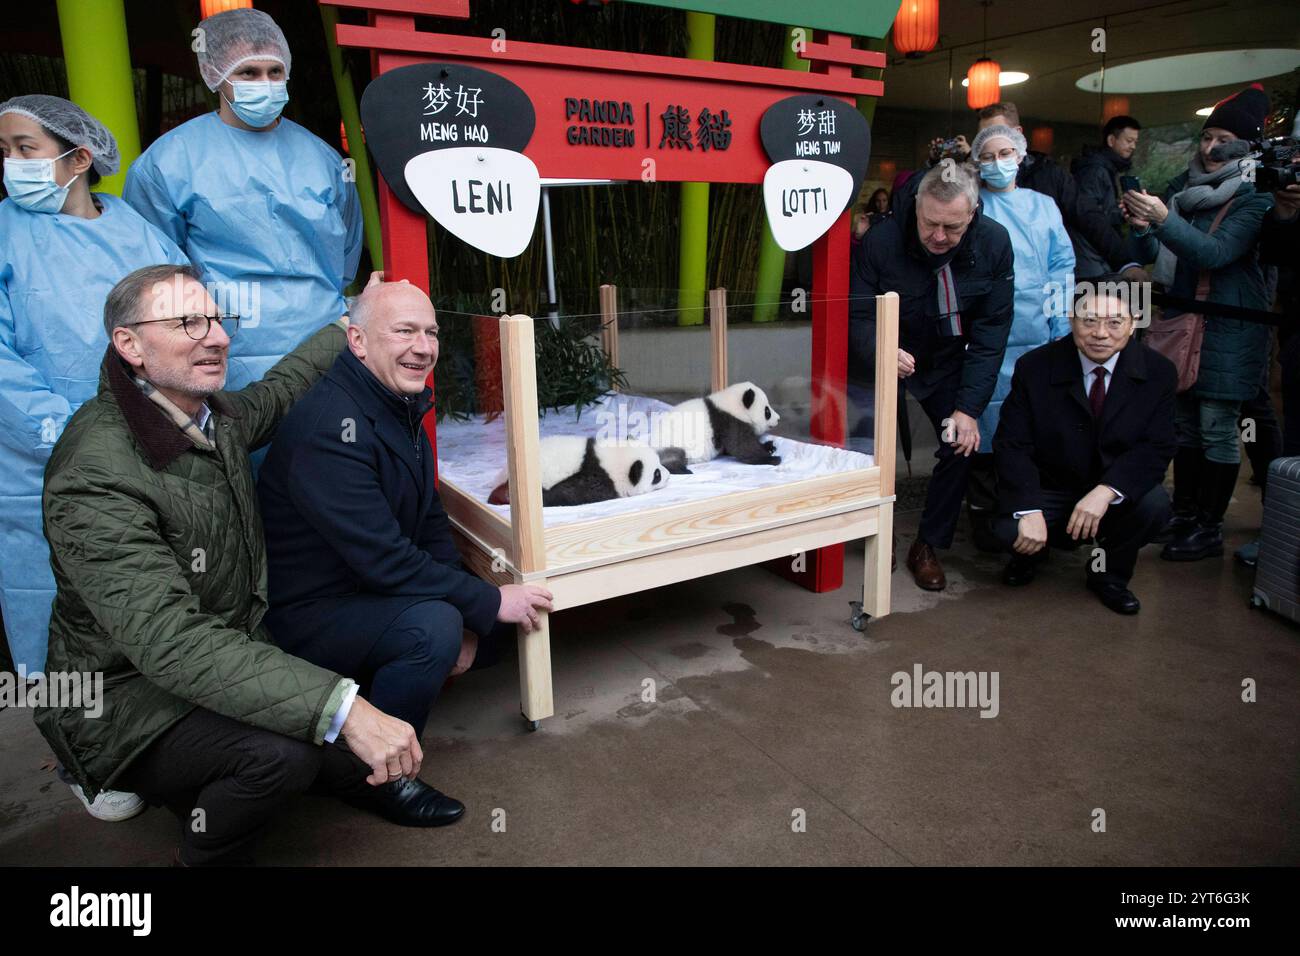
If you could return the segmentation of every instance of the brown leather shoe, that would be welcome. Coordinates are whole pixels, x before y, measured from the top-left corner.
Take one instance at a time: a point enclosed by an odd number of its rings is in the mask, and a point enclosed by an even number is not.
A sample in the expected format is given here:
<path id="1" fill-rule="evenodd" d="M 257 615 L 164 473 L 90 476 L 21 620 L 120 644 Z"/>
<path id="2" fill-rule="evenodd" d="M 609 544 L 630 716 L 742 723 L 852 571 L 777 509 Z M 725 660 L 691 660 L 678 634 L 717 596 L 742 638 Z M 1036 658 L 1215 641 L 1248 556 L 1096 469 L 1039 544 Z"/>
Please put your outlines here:
<path id="1" fill-rule="evenodd" d="M 943 590 L 946 586 L 946 578 L 942 567 L 933 549 L 926 543 L 918 538 L 910 548 L 907 558 L 907 566 L 919 588 L 934 591 Z"/>

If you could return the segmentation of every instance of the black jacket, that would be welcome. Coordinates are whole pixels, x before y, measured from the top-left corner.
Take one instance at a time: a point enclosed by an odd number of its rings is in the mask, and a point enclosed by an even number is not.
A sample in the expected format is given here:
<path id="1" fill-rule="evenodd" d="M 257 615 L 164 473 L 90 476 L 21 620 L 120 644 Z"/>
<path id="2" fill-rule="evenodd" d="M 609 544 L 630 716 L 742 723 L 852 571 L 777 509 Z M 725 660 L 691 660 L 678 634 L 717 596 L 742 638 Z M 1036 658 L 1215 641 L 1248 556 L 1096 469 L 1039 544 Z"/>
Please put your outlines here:
<path id="1" fill-rule="evenodd" d="M 490 632 L 500 605 L 499 589 L 463 570 L 435 485 L 436 463 L 421 421 L 430 404 L 430 393 L 403 399 L 389 390 L 346 348 L 326 375 L 298 403 L 283 420 L 259 476 L 259 495 L 267 543 L 269 600 L 273 612 L 284 613 L 299 602 L 361 594 L 445 600 L 460 610 L 467 628 L 481 635 Z"/>
<path id="2" fill-rule="evenodd" d="M 901 199 L 894 215 L 870 230 L 851 255 L 849 376 L 865 382 L 874 379 L 874 368 L 869 361 L 874 354 L 875 316 L 874 296 L 895 290 L 900 296 L 899 347 L 916 357 L 916 372 L 905 381 L 916 398 L 927 398 L 948 376 L 960 376 L 955 409 L 976 418 L 982 413 L 993 392 L 1012 320 L 1014 287 L 1013 252 L 1006 228 L 977 211 L 961 242 L 942 258 L 928 254 L 919 239 L 912 195 Z M 940 329 L 936 276 L 946 261 L 951 264 L 965 334 L 957 337 L 944 336 Z"/>
<path id="3" fill-rule="evenodd" d="M 1105 401 L 1099 427 L 1095 424 L 1087 398 L 1079 353 L 1071 337 L 1064 337 L 1027 353 L 1018 360 L 993 443 L 1001 512 L 1006 513 L 1044 508 L 1041 490 L 1065 492 L 1080 498 L 1101 483 L 1114 487 L 1129 500 L 1137 501 L 1162 480 L 1175 451 L 1174 402 L 1177 377 L 1174 365 L 1133 338 L 1120 354 Z"/>
<path id="4" fill-rule="evenodd" d="M 1072 164 L 1072 172 L 1077 188 L 1076 230 L 1073 236 L 1076 255 L 1076 279 L 1087 279 L 1117 271 L 1132 260 L 1123 232 L 1124 220 L 1118 204 L 1120 194 L 1118 177 L 1129 170 L 1132 161 L 1123 159 L 1107 148 L 1087 148 Z"/>

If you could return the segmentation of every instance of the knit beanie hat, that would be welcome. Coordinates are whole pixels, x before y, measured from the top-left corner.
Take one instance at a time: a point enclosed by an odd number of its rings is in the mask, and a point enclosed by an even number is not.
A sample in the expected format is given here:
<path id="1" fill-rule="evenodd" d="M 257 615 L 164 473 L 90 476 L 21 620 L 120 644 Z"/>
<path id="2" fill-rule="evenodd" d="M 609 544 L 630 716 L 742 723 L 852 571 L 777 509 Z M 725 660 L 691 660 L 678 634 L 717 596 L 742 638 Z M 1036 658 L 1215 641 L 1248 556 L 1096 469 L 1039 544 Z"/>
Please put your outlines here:
<path id="1" fill-rule="evenodd" d="M 1251 140 L 1260 138 L 1262 127 L 1269 111 L 1269 98 L 1259 83 L 1255 83 L 1243 90 L 1217 103 L 1202 128 L 1220 128 L 1233 133 L 1240 139 Z"/>

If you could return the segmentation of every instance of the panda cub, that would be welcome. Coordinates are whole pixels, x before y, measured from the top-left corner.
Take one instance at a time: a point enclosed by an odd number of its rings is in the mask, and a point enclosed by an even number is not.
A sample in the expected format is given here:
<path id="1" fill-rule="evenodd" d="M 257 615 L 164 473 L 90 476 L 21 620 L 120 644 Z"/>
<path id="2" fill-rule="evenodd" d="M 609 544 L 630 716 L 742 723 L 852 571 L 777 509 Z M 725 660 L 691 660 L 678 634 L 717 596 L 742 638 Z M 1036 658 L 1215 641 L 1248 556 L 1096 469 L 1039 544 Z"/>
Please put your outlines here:
<path id="1" fill-rule="evenodd" d="M 655 450 L 645 444 L 601 442 L 584 436 L 549 436 L 539 441 L 543 506 L 570 506 L 644 494 L 664 487 L 669 475 Z M 509 504 L 508 473 L 504 470 L 497 476 L 497 485 L 487 500 L 493 504 Z"/>
<path id="2" fill-rule="evenodd" d="M 763 390 L 750 382 L 741 382 L 706 396 L 678 404 L 658 418 L 652 441 L 656 448 L 667 450 L 670 446 L 684 450 L 686 462 L 705 462 L 725 453 L 745 464 L 778 465 L 782 458 L 773 454 L 775 447 L 772 441 L 761 442 L 758 437 L 777 424 L 780 417 L 771 407 Z M 679 470 L 666 460 L 667 466 L 673 473 L 691 473 L 683 467 Z"/>

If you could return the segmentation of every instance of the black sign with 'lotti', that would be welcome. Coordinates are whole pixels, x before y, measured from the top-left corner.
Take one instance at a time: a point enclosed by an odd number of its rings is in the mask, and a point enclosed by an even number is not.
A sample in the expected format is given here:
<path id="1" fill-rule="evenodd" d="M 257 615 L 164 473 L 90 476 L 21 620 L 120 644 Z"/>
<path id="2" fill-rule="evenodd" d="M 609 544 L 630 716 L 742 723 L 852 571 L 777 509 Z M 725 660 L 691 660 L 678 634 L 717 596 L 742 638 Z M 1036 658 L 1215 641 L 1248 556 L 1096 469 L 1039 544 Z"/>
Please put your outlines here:
<path id="1" fill-rule="evenodd" d="M 765 150 L 773 163 L 764 177 L 764 200 L 773 237 L 781 248 L 791 252 L 805 247 L 825 233 L 857 197 L 870 157 L 870 128 L 864 117 L 853 107 L 833 97 L 805 94 L 786 98 L 769 107 L 760 122 L 760 135 Z"/>

